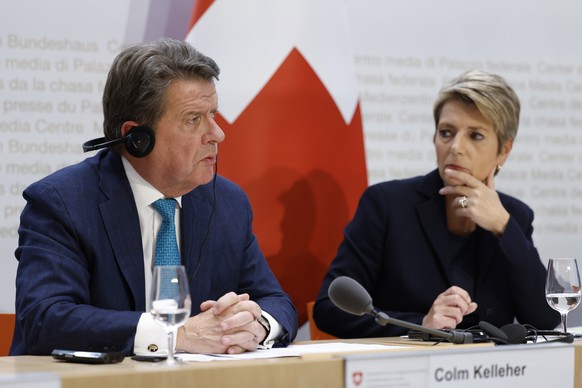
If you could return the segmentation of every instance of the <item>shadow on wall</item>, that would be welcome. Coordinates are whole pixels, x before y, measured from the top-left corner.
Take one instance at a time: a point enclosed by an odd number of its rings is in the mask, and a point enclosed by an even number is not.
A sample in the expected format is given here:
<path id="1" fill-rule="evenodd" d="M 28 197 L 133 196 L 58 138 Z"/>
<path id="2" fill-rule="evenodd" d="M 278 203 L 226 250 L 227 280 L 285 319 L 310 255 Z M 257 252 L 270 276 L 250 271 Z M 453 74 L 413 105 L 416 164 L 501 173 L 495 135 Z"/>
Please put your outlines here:
<path id="1" fill-rule="evenodd" d="M 253 206 L 257 213 L 255 219 L 268 220 L 270 222 L 257 225 L 258 229 L 270 229 L 270 233 L 266 230 L 255 230 L 256 234 L 273 236 L 272 241 L 259 241 L 269 264 L 284 289 L 291 297 L 299 313 L 299 325 L 307 321 L 306 303 L 314 299 L 319 291 L 323 277 L 341 241 L 343 228 L 348 221 L 348 210 L 344 194 L 339 185 L 331 175 L 321 170 L 314 170 L 303 176 L 288 168 L 275 168 L 268 171 L 256 181 L 244 187 L 250 197 L 261 202 L 260 206 Z"/>

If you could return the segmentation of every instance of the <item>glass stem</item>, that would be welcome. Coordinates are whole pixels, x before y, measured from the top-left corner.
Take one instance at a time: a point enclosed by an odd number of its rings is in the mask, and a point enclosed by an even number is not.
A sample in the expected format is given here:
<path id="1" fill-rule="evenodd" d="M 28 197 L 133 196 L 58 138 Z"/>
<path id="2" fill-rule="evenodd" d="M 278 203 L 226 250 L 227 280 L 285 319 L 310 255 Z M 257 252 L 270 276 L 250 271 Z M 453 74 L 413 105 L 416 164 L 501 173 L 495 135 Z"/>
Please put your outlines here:
<path id="1" fill-rule="evenodd" d="M 563 332 L 566 333 L 567 333 L 567 313 L 561 313 L 561 317 Z"/>
<path id="2" fill-rule="evenodd" d="M 168 332 L 168 361 L 171 362 L 175 361 L 174 354 L 174 331 L 173 329 Z"/>

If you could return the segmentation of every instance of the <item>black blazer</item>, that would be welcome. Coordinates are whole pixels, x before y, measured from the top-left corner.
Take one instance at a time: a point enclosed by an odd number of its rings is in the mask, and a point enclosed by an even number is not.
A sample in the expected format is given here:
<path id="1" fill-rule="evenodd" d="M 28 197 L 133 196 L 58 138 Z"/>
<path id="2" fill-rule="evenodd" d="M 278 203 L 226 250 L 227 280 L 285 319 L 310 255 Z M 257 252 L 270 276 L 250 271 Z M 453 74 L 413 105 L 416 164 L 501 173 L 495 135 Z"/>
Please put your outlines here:
<path id="1" fill-rule="evenodd" d="M 327 290 L 332 280 L 341 275 L 352 277 L 366 288 L 373 298 L 374 306 L 394 318 L 420 324 L 438 295 L 454 284 L 451 280 L 452 268 L 447 256 L 449 252 L 449 234 L 446 223 L 445 200 L 437 191 L 444 186 L 437 169 L 425 176 L 380 183 L 369 187 L 362 196 L 354 218 L 345 228 L 343 241 L 325 277 L 314 307 L 314 318 L 319 328 L 336 336 L 346 338 L 393 336 L 405 334 L 409 329 L 389 325 L 381 328 L 371 316 L 358 317 L 346 313 L 334 306 L 328 297 Z M 475 246 L 476 274 L 474 294 L 470 296 L 478 304 L 476 321 L 484 320 L 498 327 L 518 320 L 522 324 L 531 324 L 540 329 L 553 329 L 560 321 L 558 313 L 549 307 L 544 294 L 546 270 L 532 242 L 533 211 L 522 202 L 510 196 L 499 193 L 502 204 L 511 215 L 505 233 L 500 237 L 478 227 L 475 232 Z"/>

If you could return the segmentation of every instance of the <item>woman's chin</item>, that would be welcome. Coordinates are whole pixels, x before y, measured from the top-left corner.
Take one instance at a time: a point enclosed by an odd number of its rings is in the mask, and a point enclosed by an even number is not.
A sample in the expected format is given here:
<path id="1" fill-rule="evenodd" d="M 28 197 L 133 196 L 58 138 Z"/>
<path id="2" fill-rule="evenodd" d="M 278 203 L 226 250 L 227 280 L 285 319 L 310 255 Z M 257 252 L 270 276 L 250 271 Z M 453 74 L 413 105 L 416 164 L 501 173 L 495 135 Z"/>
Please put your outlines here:
<path id="1" fill-rule="evenodd" d="M 448 179 L 444 181 L 444 185 L 447 186 L 463 186 L 464 184 L 464 183 L 458 180 L 454 179 Z"/>

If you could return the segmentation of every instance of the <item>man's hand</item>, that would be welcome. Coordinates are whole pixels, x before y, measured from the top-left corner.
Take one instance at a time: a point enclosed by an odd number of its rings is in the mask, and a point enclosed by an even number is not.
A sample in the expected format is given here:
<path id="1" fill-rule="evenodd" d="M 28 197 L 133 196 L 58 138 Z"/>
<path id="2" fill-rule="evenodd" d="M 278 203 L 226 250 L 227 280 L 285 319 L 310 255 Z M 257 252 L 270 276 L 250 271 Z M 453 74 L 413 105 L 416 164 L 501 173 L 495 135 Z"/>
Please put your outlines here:
<path id="1" fill-rule="evenodd" d="M 192 353 L 227 353 L 232 354 L 255 350 L 267 335 L 265 329 L 256 320 L 261 314 L 261 309 L 257 303 L 251 301 L 248 294 L 237 294 L 233 292 L 229 292 L 216 301 L 206 301 L 201 304 L 201 313 L 188 319 L 185 325 L 178 330 L 176 350 Z"/>

